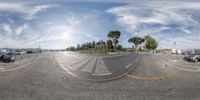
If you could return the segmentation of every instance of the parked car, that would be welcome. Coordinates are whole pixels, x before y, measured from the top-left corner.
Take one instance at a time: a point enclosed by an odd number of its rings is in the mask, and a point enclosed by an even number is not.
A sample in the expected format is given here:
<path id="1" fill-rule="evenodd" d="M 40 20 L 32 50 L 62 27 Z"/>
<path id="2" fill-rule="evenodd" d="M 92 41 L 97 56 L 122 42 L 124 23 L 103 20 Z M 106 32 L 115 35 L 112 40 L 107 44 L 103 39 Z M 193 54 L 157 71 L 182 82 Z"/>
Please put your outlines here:
<path id="1" fill-rule="evenodd" d="M 8 53 L 2 56 L 2 60 L 5 62 L 14 62 L 16 58 L 17 57 L 13 54 L 15 53 L 10 53 L 12 52 Z"/>
<path id="2" fill-rule="evenodd" d="M 185 57 L 188 61 L 198 62 L 200 59 L 200 50 L 192 50 L 190 54 L 189 55 Z"/>
<path id="3" fill-rule="evenodd" d="M 0 61 L 2 61 L 4 56 L 3 54 L 0 54 Z"/>
<path id="4" fill-rule="evenodd" d="M 26 52 L 29 54 L 34 53 L 34 51 L 30 50 Z"/>
<path id="5" fill-rule="evenodd" d="M 178 51 L 177 49 L 177 54 L 183 54 L 183 52 L 180 48 Z"/>
<path id="6" fill-rule="evenodd" d="M 16 50 L 15 53 L 15 55 L 21 55 L 22 53 L 22 51 L 20 50 Z"/>
<path id="7" fill-rule="evenodd" d="M 177 54 L 177 50 L 176 49 L 172 49 L 172 53 L 171 51 L 172 54 Z"/>

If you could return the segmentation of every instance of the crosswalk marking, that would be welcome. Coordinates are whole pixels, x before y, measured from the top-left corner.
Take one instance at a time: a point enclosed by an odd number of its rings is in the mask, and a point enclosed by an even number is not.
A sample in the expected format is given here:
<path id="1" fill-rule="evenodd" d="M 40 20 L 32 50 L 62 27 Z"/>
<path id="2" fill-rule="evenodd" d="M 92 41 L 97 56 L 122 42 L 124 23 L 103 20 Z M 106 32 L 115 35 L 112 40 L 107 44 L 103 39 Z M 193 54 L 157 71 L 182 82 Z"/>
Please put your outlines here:
<path id="1" fill-rule="evenodd" d="M 138 56 L 135 60 L 135 62 L 137 62 L 139 58 Z"/>
<path id="2" fill-rule="evenodd" d="M 94 68 L 97 61 L 97 58 L 93 58 L 82 70 L 81 68 L 81 71 L 88 72 L 90 72 L 91 73 L 93 69 L 93 66 Z"/>
<path id="3" fill-rule="evenodd" d="M 78 58 L 70 57 L 69 57 L 65 55 L 58 55 L 57 59 L 62 63 L 65 64 L 65 63 L 69 63 L 71 61 L 76 61 L 77 59 Z"/>
<path id="4" fill-rule="evenodd" d="M 111 73 L 110 73 L 106 65 L 105 64 L 105 63 L 102 58 L 98 58 L 95 71 L 92 75 L 99 75 L 103 74 L 101 75 L 108 74 L 113 74 Z"/>
<path id="5" fill-rule="evenodd" d="M 78 71 L 87 72 L 88 72 L 95 76 L 96 74 L 96 76 L 100 75 L 98 76 L 103 75 L 108 75 L 112 74 L 108 69 L 105 63 L 102 58 L 103 57 L 94 57 L 96 58 L 88 57 L 75 57 L 69 54 L 65 54 L 63 55 L 58 55 L 57 58 L 58 61 L 67 68 L 71 68 L 69 69 Z"/>
<path id="6" fill-rule="evenodd" d="M 70 64 L 70 66 L 73 70 L 77 70 L 78 69 L 82 66 L 86 64 L 84 63 L 88 63 L 88 61 L 89 61 L 93 58 L 86 58 L 88 59 L 84 59 L 79 62 L 75 63 L 74 65 Z"/>
<path id="7" fill-rule="evenodd" d="M 0 71 L 4 70 L 6 68 L 2 68 L 0 65 Z"/>

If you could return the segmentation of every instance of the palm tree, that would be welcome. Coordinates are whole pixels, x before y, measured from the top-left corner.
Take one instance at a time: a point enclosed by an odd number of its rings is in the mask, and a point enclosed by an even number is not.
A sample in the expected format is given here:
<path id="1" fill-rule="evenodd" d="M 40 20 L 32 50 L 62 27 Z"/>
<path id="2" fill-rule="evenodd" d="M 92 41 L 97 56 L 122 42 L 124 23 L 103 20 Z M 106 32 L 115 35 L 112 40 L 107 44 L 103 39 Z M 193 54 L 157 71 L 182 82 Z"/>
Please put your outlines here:
<path id="1" fill-rule="evenodd" d="M 113 42 L 114 49 L 116 49 L 116 46 L 119 41 L 118 40 L 119 36 L 120 38 L 121 32 L 119 31 L 111 31 L 108 33 L 108 37 L 112 39 L 112 44 Z"/>

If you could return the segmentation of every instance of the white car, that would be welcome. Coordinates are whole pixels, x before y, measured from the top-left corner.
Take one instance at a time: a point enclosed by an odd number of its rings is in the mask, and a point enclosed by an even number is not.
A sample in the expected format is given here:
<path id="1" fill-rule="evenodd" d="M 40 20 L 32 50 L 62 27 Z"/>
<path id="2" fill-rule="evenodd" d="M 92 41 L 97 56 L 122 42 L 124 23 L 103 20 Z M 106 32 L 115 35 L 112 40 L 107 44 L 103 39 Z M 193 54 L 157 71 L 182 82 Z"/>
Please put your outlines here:
<path id="1" fill-rule="evenodd" d="M 13 53 L 16 55 L 21 55 L 22 53 L 22 51 L 21 50 L 17 50 Z"/>

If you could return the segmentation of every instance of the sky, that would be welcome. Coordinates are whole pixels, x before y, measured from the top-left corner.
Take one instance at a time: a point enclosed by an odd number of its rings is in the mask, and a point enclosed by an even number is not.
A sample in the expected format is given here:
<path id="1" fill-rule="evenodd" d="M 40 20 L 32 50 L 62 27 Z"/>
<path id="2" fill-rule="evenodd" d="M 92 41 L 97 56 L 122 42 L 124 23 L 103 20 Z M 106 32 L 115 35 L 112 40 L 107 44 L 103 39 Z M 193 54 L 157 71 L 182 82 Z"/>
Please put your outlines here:
<path id="1" fill-rule="evenodd" d="M 200 48 L 200 2 L 197 0 L 168 0 L 170 1 L 162 0 L 100 0 L 87 0 L 83 1 L 79 0 L 48 0 L 44 1 L 38 0 L 29 1 L 21 0 L 0 0 L 0 48 L 35 48 L 39 46 L 45 49 L 58 49 L 65 48 L 69 46 L 74 46 L 79 43 L 89 42 L 91 41 L 108 40 L 107 33 L 112 30 L 118 30 L 122 33 L 119 39 L 119 43 L 125 47 L 131 47 L 133 44 L 128 43 L 127 41 L 130 37 L 134 37 L 138 36 L 143 37 L 146 35 L 150 35 L 155 38 L 158 42 L 159 46 L 158 48 L 168 48 L 187 49 Z M 173 43 L 176 42 L 176 45 Z"/>

